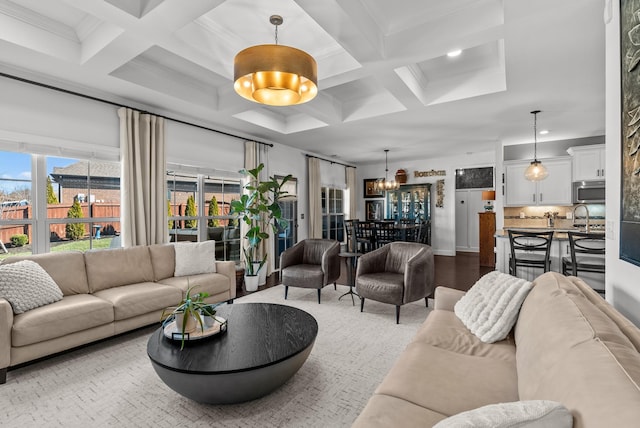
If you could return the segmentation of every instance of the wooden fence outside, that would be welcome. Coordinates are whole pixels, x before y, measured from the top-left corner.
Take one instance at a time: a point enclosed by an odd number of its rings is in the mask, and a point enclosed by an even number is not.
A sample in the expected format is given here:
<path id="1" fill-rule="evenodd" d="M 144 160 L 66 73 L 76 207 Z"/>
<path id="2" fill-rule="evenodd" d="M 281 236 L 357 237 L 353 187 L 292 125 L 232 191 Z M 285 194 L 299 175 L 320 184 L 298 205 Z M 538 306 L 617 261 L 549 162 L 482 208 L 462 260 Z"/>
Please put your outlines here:
<path id="1" fill-rule="evenodd" d="M 84 218 L 88 219 L 90 210 L 93 218 L 120 218 L 120 205 L 111 203 L 80 203 Z M 32 205 L 23 206 L 2 207 L 1 220 L 32 219 Z M 19 234 L 27 235 L 31 243 L 31 228 L 29 224 L 22 225 L 0 225 L 0 240 L 5 243 L 9 243 L 12 236 Z M 56 219 L 65 219 L 72 204 L 48 204 L 47 209 L 47 218 L 52 221 Z M 120 222 L 105 222 L 95 221 L 92 225 L 99 226 L 101 235 L 109 235 L 120 234 Z M 53 223 L 50 226 L 50 241 L 65 239 L 65 224 Z M 179 216 L 186 215 L 186 203 L 181 204 L 171 204 L 172 215 Z M 229 207 L 220 203 L 220 215 L 228 215 Z M 184 221 L 176 221 L 176 228 L 184 228 Z M 219 219 L 220 225 L 227 225 L 229 220 Z M 85 235 L 88 236 L 89 225 L 85 225 Z M 208 213 L 208 203 L 204 210 Z M 94 229 L 91 235 L 96 235 Z"/>

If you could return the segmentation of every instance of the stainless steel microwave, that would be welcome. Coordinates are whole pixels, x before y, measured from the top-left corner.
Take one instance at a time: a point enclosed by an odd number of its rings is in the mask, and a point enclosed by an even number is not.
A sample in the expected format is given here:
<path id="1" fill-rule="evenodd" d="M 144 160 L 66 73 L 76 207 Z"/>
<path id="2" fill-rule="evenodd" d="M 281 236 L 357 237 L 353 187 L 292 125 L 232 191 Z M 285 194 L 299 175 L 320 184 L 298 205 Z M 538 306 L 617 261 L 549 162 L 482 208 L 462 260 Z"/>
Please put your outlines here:
<path id="1" fill-rule="evenodd" d="M 573 183 L 573 190 L 572 194 L 574 203 L 584 203 L 586 204 L 605 203 L 605 181 L 578 181 Z"/>

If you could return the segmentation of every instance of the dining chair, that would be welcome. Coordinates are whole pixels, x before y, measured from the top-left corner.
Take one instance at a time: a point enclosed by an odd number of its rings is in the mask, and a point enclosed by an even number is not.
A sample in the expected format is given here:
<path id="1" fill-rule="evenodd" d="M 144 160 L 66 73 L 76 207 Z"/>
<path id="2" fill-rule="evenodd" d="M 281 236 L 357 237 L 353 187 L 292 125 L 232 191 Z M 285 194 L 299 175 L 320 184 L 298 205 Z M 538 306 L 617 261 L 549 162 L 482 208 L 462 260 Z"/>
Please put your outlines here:
<path id="1" fill-rule="evenodd" d="M 374 223 L 370 221 L 358 221 L 355 228 L 357 245 L 360 247 L 360 253 L 366 253 L 374 249 L 375 241 L 375 230 Z"/>
<path id="2" fill-rule="evenodd" d="M 598 233 L 590 233 L 569 231 L 568 236 L 569 240 L 570 256 L 564 256 L 562 259 L 562 274 L 568 275 L 578 276 L 579 272 L 588 272 L 605 274 L 605 238 L 604 234 Z M 595 289 L 601 294 L 604 294 L 604 290 Z"/>
<path id="3" fill-rule="evenodd" d="M 350 253 L 358 252 L 359 245 L 356 241 L 356 225 L 359 220 L 357 219 L 350 219 L 344 221 L 344 227 L 345 235 L 347 246 L 347 252 L 352 252 Z"/>
<path id="4" fill-rule="evenodd" d="M 517 267 L 523 267 L 542 268 L 544 273 L 550 271 L 550 250 L 554 232 L 553 231 L 543 232 L 508 230 L 510 245 L 509 273 L 514 276 L 517 276 Z"/>
<path id="5" fill-rule="evenodd" d="M 389 243 L 396 241 L 396 230 L 395 226 L 393 222 L 383 221 L 373 222 L 374 226 L 375 246 L 376 249 L 381 247 Z"/>
<path id="6" fill-rule="evenodd" d="M 416 238 L 415 242 L 424 244 L 429 245 L 431 244 L 430 233 L 430 222 L 424 220 L 419 223 L 419 225 L 417 229 Z"/>

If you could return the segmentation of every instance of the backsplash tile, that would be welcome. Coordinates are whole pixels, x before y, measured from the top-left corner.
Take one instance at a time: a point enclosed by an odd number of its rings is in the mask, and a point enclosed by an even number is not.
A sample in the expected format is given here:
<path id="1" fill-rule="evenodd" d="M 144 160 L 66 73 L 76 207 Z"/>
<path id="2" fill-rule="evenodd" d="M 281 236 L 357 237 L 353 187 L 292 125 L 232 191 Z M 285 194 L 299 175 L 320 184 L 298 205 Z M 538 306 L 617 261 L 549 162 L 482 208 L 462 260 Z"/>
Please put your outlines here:
<path id="1" fill-rule="evenodd" d="M 542 228 L 549 227 L 548 220 L 544 214 L 548 212 L 557 212 L 558 214 L 554 221 L 554 228 L 559 229 L 568 229 L 574 227 L 574 223 L 584 223 L 584 210 L 578 210 L 578 219 L 567 219 L 567 213 L 573 214 L 574 206 L 527 206 L 523 207 L 504 207 L 504 227 L 507 228 Z M 589 210 L 590 224 L 597 227 L 605 223 L 605 204 L 590 204 L 586 206 Z"/>

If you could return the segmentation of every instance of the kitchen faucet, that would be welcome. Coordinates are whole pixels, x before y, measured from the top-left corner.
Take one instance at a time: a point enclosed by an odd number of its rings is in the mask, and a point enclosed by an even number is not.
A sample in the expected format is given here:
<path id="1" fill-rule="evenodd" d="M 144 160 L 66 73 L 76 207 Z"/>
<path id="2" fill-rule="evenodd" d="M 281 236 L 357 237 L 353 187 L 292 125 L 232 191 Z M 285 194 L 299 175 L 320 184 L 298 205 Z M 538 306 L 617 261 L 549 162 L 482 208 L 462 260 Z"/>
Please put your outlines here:
<path id="1" fill-rule="evenodd" d="M 578 208 L 583 207 L 585 211 L 586 215 L 585 216 L 586 220 L 585 221 L 585 232 L 589 234 L 589 212 L 588 208 L 586 204 L 579 204 L 574 207 L 573 212 L 573 217 L 575 222 L 576 216 L 576 212 Z M 574 226 L 576 225 L 575 223 Z"/>

